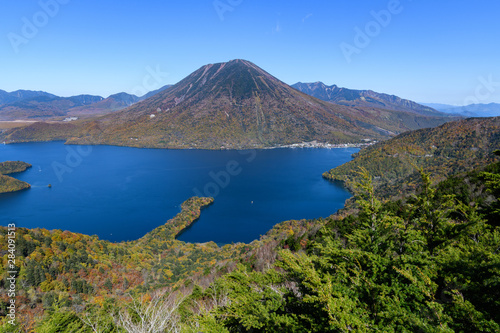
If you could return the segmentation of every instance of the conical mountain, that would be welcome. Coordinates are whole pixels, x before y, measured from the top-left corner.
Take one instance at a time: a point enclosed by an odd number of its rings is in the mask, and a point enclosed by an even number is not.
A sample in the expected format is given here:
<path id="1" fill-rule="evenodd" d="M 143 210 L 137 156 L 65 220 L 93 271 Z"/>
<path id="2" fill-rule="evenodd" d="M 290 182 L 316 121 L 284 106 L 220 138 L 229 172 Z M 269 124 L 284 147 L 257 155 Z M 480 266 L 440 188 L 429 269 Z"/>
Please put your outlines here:
<path id="1" fill-rule="evenodd" d="M 298 91 L 289 86 L 249 61 L 234 60 L 226 63 L 210 64 L 202 67 L 172 87 L 123 110 L 83 124 L 70 138 L 70 143 L 86 143 L 148 147 L 189 148 L 239 148 L 262 147 L 316 140 L 323 142 L 336 143 L 359 142 L 363 139 L 383 139 L 407 130 L 438 125 L 450 119 L 420 115 L 412 113 L 370 108 L 341 106 L 323 101 Z M 14 137 L 23 137 L 19 131 Z"/>

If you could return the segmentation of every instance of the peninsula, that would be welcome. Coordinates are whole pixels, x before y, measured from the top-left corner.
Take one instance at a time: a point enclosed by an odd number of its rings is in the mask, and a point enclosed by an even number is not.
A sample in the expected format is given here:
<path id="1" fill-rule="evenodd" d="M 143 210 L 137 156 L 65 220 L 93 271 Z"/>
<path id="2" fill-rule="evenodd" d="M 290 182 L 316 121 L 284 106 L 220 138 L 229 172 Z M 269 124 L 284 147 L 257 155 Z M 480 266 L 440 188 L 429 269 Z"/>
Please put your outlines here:
<path id="1" fill-rule="evenodd" d="M 8 161 L 0 163 L 0 193 L 5 193 L 18 191 L 26 189 L 31 187 L 31 185 L 25 182 L 18 180 L 6 175 L 22 172 L 33 166 L 32 165 L 24 162 L 18 161 Z"/>

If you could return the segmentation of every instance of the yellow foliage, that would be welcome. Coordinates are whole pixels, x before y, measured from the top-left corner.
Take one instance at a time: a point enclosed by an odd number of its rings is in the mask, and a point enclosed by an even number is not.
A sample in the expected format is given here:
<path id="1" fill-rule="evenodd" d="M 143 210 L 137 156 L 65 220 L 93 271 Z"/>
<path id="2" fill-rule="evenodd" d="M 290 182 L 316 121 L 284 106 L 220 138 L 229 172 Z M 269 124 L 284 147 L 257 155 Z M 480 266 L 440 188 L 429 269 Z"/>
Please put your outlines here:
<path id="1" fill-rule="evenodd" d="M 171 270 L 167 269 L 163 269 L 163 272 L 165 275 L 166 276 L 169 278 L 173 276 L 173 272 Z"/>
<path id="2" fill-rule="evenodd" d="M 102 307 L 104 306 L 105 298 L 102 296 L 97 296 L 95 297 L 94 298 L 94 303 L 98 304 L 101 308 Z"/>
<path id="3" fill-rule="evenodd" d="M 52 284 L 48 281 L 43 281 L 40 285 L 40 287 L 41 291 L 46 292 L 47 292 L 53 289 L 53 288 Z"/>

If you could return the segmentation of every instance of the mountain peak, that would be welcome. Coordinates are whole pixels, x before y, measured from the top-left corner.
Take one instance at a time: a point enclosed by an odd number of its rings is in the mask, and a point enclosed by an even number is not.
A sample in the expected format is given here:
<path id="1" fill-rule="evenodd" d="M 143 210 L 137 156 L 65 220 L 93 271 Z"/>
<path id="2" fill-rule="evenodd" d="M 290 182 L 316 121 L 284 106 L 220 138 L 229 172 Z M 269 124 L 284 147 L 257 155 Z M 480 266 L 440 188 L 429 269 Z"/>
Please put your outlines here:
<path id="1" fill-rule="evenodd" d="M 227 62 L 228 63 L 235 63 L 250 64 L 251 62 L 247 60 L 243 59 L 234 59 Z"/>
<path id="2" fill-rule="evenodd" d="M 232 66 L 237 65 L 249 67 L 257 67 L 256 65 L 249 61 L 244 59 L 234 59 L 226 62 L 212 63 L 203 66 L 200 68 L 210 68 L 215 66 L 220 67 Z"/>
<path id="3" fill-rule="evenodd" d="M 236 59 L 231 61 L 204 65 L 175 85 L 118 113 L 109 115 L 98 125 L 102 130 L 100 139 L 106 142 L 125 143 L 130 144 L 130 137 L 142 139 L 132 144 L 155 147 L 196 147 L 211 148 L 228 147 L 237 148 L 260 147 L 316 140 L 330 143 L 349 142 L 358 142 L 364 138 L 381 139 L 408 129 L 404 124 L 408 123 L 427 124 L 443 123 L 443 119 L 419 119 L 414 122 L 415 116 L 404 113 L 378 110 L 375 118 L 371 112 L 328 103 L 299 92 L 273 76 L 253 63 L 243 59 Z M 327 87 L 319 81 L 316 85 L 319 88 Z M 392 119 L 389 125 L 386 119 Z"/>
<path id="4" fill-rule="evenodd" d="M 329 103 L 307 95 L 294 89 L 251 62 L 243 59 L 236 59 L 228 62 L 204 65 L 175 85 L 131 106 L 124 110 L 82 124 L 71 133 L 71 143 L 100 143 L 149 147 L 190 148 L 253 148 L 314 141 L 337 143 L 359 142 L 364 139 L 383 139 L 405 130 L 441 124 L 447 120 L 441 117 L 424 117 L 406 112 L 379 109 L 371 105 L 353 108 L 349 106 Z M 5 132 L 2 136 L 8 140 L 24 136 L 21 132 Z M 336 90 L 317 82 L 318 92 L 326 87 L 329 95 Z M 350 99 L 355 101 L 359 92 L 353 91 Z M 120 94 L 112 97 L 128 97 Z"/>
<path id="5" fill-rule="evenodd" d="M 213 67 L 218 68 L 219 72 L 223 70 L 230 71 L 235 71 L 240 70 L 249 71 L 253 75 L 263 75 L 269 78 L 277 79 L 252 62 L 244 59 L 235 59 L 227 62 L 218 63 L 214 64 L 210 64 L 202 67 L 202 69 L 208 69 Z"/>
<path id="6" fill-rule="evenodd" d="M 200 68 L 178 83 L 166 91 L 160 93 L 154 99 L 163 99 L 163 103 L 166 108 L 171 108 L 177 106 L 182 103 L 185 104 L 196 100 L 208 98 L 216 98 L 220 96 L 225 96 L 232 100 L 240 100 L 253 97 L 256 92 L 277 88 L 282 83 L 270 74 L 251 62 L 243 59 L 236 59 L 231 61 L 205 65 Z"/>

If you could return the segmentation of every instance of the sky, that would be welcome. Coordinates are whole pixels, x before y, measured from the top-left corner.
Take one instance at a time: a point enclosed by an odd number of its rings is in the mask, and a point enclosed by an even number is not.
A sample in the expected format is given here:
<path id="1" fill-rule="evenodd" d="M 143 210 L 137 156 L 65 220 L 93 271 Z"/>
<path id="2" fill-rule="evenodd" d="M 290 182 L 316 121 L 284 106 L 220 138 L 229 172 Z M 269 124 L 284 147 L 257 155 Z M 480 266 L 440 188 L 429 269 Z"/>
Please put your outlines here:
<path id="1" fill-rule="evenodd" d="M 319 81 L 353 89 L 369 89 L 421 102 L 460 105 L 475 103 L 500 102 L 500 2 L 496 0 L 469 1 L 393 0 L 310 0 L 194 0 L 176 1 L 154 0 L 124 0 L 118 1 L 98 0 L 0 0 L 0 89 L 7 91 L 21 89 L 46 91 L 61 96 L 85 94 L 106 96 L 123 91 L 139 95 L 167 84 L 176 83 L 203 65 L 237 59 L 249 60 L 288 84 Z"/>

